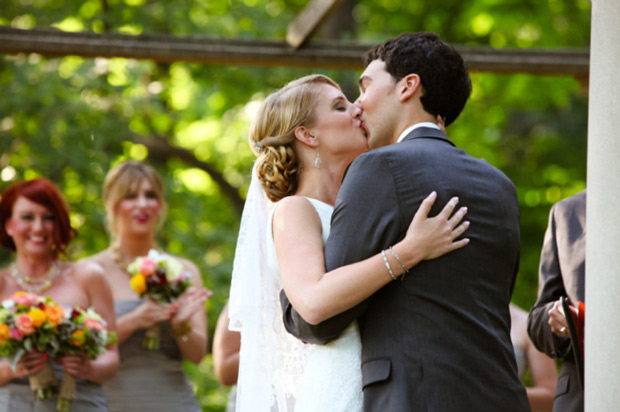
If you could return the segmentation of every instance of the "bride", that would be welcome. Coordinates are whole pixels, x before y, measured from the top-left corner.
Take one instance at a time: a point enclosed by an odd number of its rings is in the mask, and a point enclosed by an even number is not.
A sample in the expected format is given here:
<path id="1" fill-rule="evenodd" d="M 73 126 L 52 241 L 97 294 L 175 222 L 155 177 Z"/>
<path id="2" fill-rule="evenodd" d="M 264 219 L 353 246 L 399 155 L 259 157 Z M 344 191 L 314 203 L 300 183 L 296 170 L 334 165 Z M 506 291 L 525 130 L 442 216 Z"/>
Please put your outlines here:
<path id="1" fill-rule="evenodd" d="M 230 329 L 242 332 L 236 411 L 362 411 L 361 345 L 356 321 L 341 336 L 329 345 L 317 346 L 301 343 L 284 330 L 278 295 L 282 286 L 296 310 L 310 323 L 318 323 L 356 305 L 421 261 L 435 258 L 466 245 L 469 239 L 456 240 L 470 224 L 461 221 L 467 210 L 463 206 L 451 217 L 458 201 L 454 197 L 435 218 L 427 218 L 436 197 L 434 192 L 424 201 L 414 217 L 405 238 L 387 250 L 363 261 L 325 273 L 323 247 L 329 233 L 331 213 L 346 167 L 368 147 L 363 127 L 356 117 L 361 109 L 347 100 L 336 83 L 323 75 L 310 75 L 294 81 L 267 97 L 260 109 L 250 131 L 250 142 L 257 156 L 241 224 L 234 266 L 230 300 Z"/>

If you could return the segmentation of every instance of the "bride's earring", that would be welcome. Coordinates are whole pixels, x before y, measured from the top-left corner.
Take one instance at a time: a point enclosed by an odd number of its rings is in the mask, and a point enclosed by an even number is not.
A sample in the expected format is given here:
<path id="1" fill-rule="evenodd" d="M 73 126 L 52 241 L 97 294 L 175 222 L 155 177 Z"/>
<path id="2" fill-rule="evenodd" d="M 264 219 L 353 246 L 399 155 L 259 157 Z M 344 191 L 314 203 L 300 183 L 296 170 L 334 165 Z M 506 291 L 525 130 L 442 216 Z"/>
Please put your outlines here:
<path id="1" fill-rule="evenodd" d="M 316 168 L 320 168 L 322 164 L 322 162 L 320 158 L 318 146 L 317 145 L 316 151 L 316 155 L 314 163 L 314 165 Z"/>

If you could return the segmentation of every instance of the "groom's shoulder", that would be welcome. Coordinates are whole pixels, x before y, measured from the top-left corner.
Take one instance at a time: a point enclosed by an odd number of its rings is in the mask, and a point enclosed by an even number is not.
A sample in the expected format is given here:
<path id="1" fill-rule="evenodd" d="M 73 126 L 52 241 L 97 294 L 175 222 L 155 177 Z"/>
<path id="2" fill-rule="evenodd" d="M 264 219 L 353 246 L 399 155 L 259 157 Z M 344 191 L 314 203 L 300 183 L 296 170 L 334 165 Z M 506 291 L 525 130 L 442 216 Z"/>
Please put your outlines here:
<path id="1" fill-rule="evenodd" d="M 411 160 L 412 156 L 414 157 L 422 155 L 424 151 L 420 149 L 419 145 L 406 145 L 402 143 L 396 143 L 378 148 L 372 149 L 359 156 L 353 161 L 348 169 L 347 174 L 352 173 L 358 175 L 362 175 L 390 173 L 402 166 L 402 162 Z"/>
<path id="2" fill-rule="evenodd" d="M 373 149 L 366 152 L 357 157 L 350 165 L 345 176 L 345 177 L 351 174 L 360 175 L 372 174 L 385 169 L 390 158 L 391 147 L 396 145 L 391 145 L 389 146 Z"/>
<path id="3" fill-rule="evenodd" d="M 422 144 L 415 142 L 399 142 L 370 150 L 359 156 L 352 164 L 360 168 L 384 168 L 392 166 L 397 167 L 404 161 L 408 161 L 420 156 L 426 156 L 429 149 Z"/>
<path id="4" fill-rule="evenodd" d="M 359 156 L 350 164 L 346 170 L 343 178 L 342 187 L 357 187 L 366 185 L 369 180 L 374 180 L 385 173 L 388 172 L 389 168 L 383 148 L 377 148 L 364 153 Z"/>
<path id="5" fill-rule="evenodd" d="M 389 160 L 392 156 L 402 154 L 403 145 L 396 143 L 385 146 L 369 150 L 356 158 L 353 164 L 358 163 L 367 164 L 380 163 Z"/>
<path id="6" fill-rule="evenodd" d="M 367 165 L 376 163 L 381 162 L 382 158 L 382 152 L 384 148 L 380 148 L 376 149 L 372 149 L 358 156 L 351 164 L 352 168 L 354 166 L 358 167 L 361 165 Z"/>

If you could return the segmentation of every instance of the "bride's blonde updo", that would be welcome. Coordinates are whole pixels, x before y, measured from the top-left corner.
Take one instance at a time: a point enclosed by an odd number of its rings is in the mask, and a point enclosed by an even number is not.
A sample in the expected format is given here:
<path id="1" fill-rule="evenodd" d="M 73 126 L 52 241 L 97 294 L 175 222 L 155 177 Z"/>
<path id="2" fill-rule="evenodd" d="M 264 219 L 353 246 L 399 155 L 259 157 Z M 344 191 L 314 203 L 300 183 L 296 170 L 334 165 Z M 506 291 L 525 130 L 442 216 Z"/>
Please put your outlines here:
<path id="1" fill-rule="evenodd" d="M 252 124 L 249 135 L 250 143 L 253 150 L 257 155 L 256 168 L 259 179 L 269 199 L 275 202 L 296 192 L 301 170 L 293 145 L 295 141 L 294 129 L 300 126 L 311 126 L 314 122 L 316 104 L 322 89 L 318 85 L 325 84 L 339 88 L 334 81 L 323 75 L 309 75 L 293 81 L 277 91 L 268 96 L 262 104 Z"/>

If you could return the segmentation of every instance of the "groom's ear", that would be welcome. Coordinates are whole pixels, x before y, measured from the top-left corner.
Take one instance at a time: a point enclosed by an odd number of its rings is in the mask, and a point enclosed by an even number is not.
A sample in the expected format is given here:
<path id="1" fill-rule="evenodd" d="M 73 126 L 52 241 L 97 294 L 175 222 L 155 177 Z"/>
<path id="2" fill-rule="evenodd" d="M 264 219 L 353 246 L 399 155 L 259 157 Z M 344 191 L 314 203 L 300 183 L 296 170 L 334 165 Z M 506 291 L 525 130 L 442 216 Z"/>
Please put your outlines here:
<path id="1" fill-rule="evenodd" d="M 408 100 L 414 96 L 419 93 L 420 97 L 423 90 L 420 79 L 419 75 L 415 74 L 409 74 L 401 79 L 397 84 L 397 88 L 400 102 L 404 102 Z"/>
<path id="2" fill-rule="evenodd" d="M 308 127 L 304 126 L 299 126 L 294 129 L 294 132 L 296 139 L 308 146 L 313 148 L 318 145 L 318 141 L 316 137 L 313 133 Z"/>

